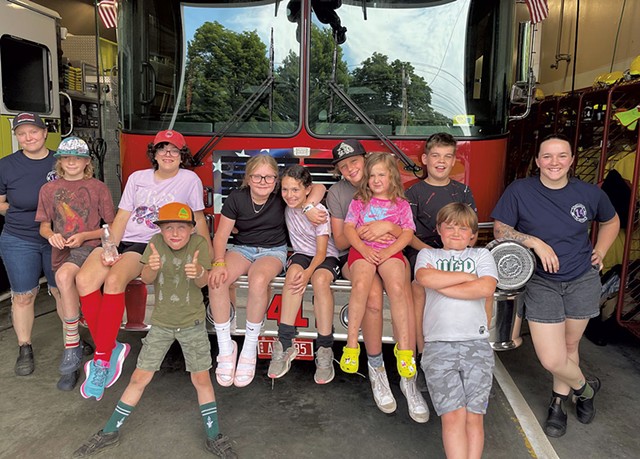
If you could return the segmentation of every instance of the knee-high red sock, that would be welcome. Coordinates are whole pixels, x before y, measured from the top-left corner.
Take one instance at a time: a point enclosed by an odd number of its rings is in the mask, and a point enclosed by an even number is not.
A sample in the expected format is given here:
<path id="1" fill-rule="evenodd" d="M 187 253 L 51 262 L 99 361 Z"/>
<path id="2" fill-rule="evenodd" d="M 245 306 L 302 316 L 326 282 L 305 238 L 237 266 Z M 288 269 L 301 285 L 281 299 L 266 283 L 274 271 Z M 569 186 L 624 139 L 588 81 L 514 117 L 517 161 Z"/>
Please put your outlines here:
<path id="1" fill-rule="evenodd" d="M 125 308 L 124 292 L 115 294 L 104 294 L 98 320 L 99 326 L 94 340 L 96 345 L 95 351 L 94 360 L 98 360 L 109 361 L 118 334 Z"/>
<path id="2" fill-rule="evenodd" d="M 102 303 L 102 294 L 99 289 L 84 296 L 80 296 L 81 310 L 93 339 L 96 341 L 96 335 L 98 328 L 98 319 Z"/>

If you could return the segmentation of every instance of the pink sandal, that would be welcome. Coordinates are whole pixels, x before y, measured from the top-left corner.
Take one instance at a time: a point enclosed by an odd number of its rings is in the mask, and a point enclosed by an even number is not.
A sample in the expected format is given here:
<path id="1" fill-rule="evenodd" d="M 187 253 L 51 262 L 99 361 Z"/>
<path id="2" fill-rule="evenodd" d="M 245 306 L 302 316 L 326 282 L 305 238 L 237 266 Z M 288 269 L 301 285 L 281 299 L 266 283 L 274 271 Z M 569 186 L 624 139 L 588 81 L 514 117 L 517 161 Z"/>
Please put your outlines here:
<path id="1" fill-rule="evenodd" d="M 238 362 L 238 364 L 233 382 L 236 387 L 244 387 L 250 384 L 254 378 L 256 366 L 257 358 L 249 358 L 243 357 L 241 352 Z"/>
<path id="2" fill-rule="evenodd" d="M 233 353 L 224 356 L 218 355 L 216 359 L 218 364 L 215 371 L 218 384 L 224 387 L 229 387 L 234 384 L 234 376 L 236 371 L 237 345 L 236 341 L 232 341 L 233 345 Z M 219 365 L 221 364 L 226 364 L 223 366 Z"/>

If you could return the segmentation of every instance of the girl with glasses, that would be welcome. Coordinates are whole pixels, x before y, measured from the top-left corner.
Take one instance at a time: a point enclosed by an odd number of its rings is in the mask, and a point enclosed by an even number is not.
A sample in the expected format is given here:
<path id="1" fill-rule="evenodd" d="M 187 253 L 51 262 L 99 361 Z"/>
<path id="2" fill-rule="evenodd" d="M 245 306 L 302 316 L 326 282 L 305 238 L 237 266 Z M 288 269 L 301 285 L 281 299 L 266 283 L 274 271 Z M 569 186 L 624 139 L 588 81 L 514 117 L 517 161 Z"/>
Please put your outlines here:
<path id="1" fill-rule="evenodd" d="M 261 153 L 248 160 L 241 188 L 231 192 L 225 201 L 213 242 L 214 260 L 209 277 L 211 311 L 214 320 L 219 350 L 217 359 L 216 378 L 221 386 L 246 387 L 254 379 L 257 354 L 257 344 L 263 320 L 268 304 L 268 287 L 273 278 L 283 271 L 287 256 L 286 228 L 284 214 L 286 204 L 277 190 L 278 167 L 275 158 Z M 247 274 L 249 283 L 246 316 L 246 333 L 243 347 L 239 357 L 236 343 L 231 338 L 230 307 L 229 287 L 241 276 Z M 327 213 L 314 208 L 324 195 L 325 189 L 324 185 L 314 185 L 305 202 L 306 217 L 316 225 L 327 220 Z M 234 228 L 234 244 L 227 247 L 229 238 Z"/>
<path id="2" fill-rule="evenodd" d="M 170 202 L 179 201 L 185 203 L 194 210 L 197 233 L 210 240 L 208 228 L 204 217 L 203 186 L 198 176 L 184 167 L 190 164 L 191 153 L 183 136 L 178 131 L 166 130 L 158 133 L 148 147 L 147 154 L 153 168 L 134 172 L 128 179 L 111 228 L 112 239 L 118 246 L 119 255 L 115 261 L 105 261 L 102 247 L 96 248 L 89 256 L 76 277 L 76 283 L 80 297 L 82 312 L 95 343 L 96 347 L 93 360 L 85 365 L 86 378 L 81 387 L 81 395 L 86 398 L 94 397 L 99 401 L 106 387 L 113 385 L 119 378 L 124 360 L 129 351 L 130 345 L 116 341 L 125 308 L 124 293 L 129 282 L 139 276 L 143 267 L 140 260 L 149 240 L 161 230 L 153 222 L 157 220 L 159 208 Z"/>

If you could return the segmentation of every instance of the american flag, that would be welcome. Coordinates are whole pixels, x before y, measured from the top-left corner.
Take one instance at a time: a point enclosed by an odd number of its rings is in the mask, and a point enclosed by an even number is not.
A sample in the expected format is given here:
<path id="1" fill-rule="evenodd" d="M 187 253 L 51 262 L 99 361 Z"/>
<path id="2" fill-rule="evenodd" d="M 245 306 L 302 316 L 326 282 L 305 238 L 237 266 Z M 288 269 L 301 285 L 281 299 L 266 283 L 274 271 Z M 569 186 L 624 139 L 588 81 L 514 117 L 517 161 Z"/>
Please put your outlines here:
<path id="1" fill-rule="evenodd" d="M 117 0 L 103 0 L 98 3 L 98 12 L 102 22 L 106 29 L 113 28 L 117 27 Z"/>
<path id="2" fill-rule="evenodd" d="M 532 23 L 538 23 L 543 21 L 548 15 L 548 9 L 547 0 L 525 0 L 528 9 L 530 14 Z"/>

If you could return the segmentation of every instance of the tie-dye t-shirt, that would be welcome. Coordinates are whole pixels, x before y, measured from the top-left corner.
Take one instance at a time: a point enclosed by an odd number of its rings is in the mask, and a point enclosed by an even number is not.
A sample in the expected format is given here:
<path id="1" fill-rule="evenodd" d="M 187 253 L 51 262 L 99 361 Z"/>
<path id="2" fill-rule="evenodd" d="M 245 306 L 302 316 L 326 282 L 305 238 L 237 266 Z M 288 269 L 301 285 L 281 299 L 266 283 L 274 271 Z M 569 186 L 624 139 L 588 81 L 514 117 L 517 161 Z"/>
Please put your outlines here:
<path id="1" fill-rule="evenodd" d="M 344 223 L 352 223 L 358 228 L 365 224 L 376 221 L 388 221 L 404 229 L 409 229 L 415 232 L 415 225 L 413 219 L 413 215 L 408 201 L 400 198 L 394 201 L 379 199 L 374 197 L 366 204 L 358 199 L 352 200 Z M 366 245 L 378 250 L 384 249 L 392 244 L 392 242 L 385 243 L 381 243 L 377 241 L 364 241 Z"/>

